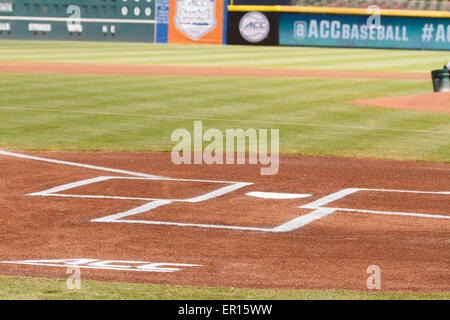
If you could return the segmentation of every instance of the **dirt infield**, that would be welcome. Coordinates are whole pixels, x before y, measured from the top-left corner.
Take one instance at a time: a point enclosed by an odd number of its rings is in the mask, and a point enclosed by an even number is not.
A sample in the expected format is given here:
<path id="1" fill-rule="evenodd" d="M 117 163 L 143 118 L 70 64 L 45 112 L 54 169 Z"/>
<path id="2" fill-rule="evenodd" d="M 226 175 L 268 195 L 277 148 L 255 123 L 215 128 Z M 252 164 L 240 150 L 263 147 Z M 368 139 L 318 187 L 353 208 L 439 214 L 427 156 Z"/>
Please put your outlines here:
<path id="1" fill-rule="evenodd" d="M 225 67 L 198 66 L 150 65 L 114 64 L 78 63 L 38 62 L 0 62 L 0 73 L 35 73 L 58 74 L 87 74 L 110 75 L 156 75 L 187 76 L 244 77 L 306 77 L 329 78 L 384 79 L 415 80 L 431 80 L 430 74 L 406 72 L 353 71 L 339 70 L 278 69 L 274 68 Z"/>
<path id="2" fill-rule="evenodd" d="M 367 106 L 374 106 L 390 108 L 415 110 L 424 111 L 429 111 L 445 113 L 450 113 L 450 92 L 435 92 L 437 93 L 422 94 L 406 96 L 392 97 L 381 98 L 349 101 L 349 103 L 357 104 Z"/>
<path id="3" fill-rule="evenodd" d="M 450 164 L 444 164 L 284 155 L 280 159 L 280 172 L 273 176 L 261 176 L 257 165 L 172 165 L 169 153 L 142 153 L 18 152 L 0 154 L 0 274 L 67 278 L 66 268 L 47 266 L 43 262 L 26 265 L 17 261 L 51 259 L 98 259 L 107 261 L 93 263 L 98 267 L 81 269 L 82 279 L 210 286 L 305 289 L 343 289 L 366 290 L 367 269 L 371 264 L 381 267 L 382 291 L 438 292 L 449 291 L 450 285 L 450 183 Z M 138 272 L 122 268 L 131 261 L 182 264 L 176 272 Z M 263 199 L 246 195 L 250 191 L 297 193 L 306 197 L 296 199 Z M 318 212 L 326 213 L 316 219 L 307 219 Z M 150 203 L 159 205 L 137 210 Z M 276 228 L 280 226 L 291 226 L 292 230 Z M 23 158 L 23 153 L 36 158 Z M 117 267 L 105 270 L 105 265 Z"/>

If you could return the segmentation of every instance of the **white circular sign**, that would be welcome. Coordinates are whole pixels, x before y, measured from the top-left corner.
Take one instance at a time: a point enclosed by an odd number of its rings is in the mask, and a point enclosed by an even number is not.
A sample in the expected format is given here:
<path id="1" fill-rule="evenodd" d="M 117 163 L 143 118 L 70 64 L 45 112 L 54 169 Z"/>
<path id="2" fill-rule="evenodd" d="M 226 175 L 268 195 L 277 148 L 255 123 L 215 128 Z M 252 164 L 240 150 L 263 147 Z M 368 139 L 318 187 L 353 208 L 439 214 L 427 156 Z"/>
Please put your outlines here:
<path id="1" fill-rule="evenodd" d="M 254 11 L 246 13 L 240 20 L 239 27 L 240 33 L 243 38 L 249 42 L 256 43 L 264 40 L 267 36 L 270 30 L 270 23 L 266 16 L 259 12 Z"/>

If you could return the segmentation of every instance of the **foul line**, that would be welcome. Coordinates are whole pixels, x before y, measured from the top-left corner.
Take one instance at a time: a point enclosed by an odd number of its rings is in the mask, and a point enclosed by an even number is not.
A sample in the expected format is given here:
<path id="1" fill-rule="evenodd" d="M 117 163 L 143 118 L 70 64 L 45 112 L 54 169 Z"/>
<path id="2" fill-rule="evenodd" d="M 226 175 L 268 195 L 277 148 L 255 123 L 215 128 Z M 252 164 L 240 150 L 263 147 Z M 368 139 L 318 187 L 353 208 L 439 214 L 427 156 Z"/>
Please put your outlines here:
<path id="1" fill-rule="evenodd" d="M 136 172 L 124 170 L 110 168 L 104 167 L 85 164 L 73 162 L 57 160 L 27 155 L 21 154 L 0 150 L 0 155 L 12 156 L 13 157 L 39 161 L 52 163 L 59 164 L 67 165 L 84 168 L 103 171 L 112 172 L 122 174 L 142 177 L 149 178 L 159 178 L 164 179 L 164 177 Z"/>
<path id="2" fill-rule="evenodd" d="M 340 129 L 376 130 L 381 131 L 408 132 L 439 134 L 450 134 L 450 131 L 436 131 L 430 130 L 410 129 L 388 128 L 367 127 L 361 126 L 328 125 L 324 124 L 299 123 L 291 122 L 274 121 L 254 120 L 233 119 L 219 118 L 192 117 L 184 116 L 154 115 L 145 114 L 125 113 L 102 112 L 88 111 L 62 110 L 43 108 L 10 107 L 0 107 L 0 109 L 11 110 L 19 110 L 40 111 L 78 114 L 99 115 L 112 116 L 133 117 L 162 118 L 177 121 L 191 120 L 214 121 L 234 122 L 243 123 L 257 123 L 271 125 L 288 125 L 297 126 L 318 127 Z"/>

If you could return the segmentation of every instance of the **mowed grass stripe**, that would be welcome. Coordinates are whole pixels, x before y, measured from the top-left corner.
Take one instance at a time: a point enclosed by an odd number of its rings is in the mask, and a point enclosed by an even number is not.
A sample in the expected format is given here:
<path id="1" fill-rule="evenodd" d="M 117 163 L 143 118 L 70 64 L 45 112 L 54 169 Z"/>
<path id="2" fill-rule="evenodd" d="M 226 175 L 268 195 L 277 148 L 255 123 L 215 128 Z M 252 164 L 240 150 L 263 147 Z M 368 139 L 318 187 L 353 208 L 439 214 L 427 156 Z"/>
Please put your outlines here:
<path id="1" fill-rule="evenodd" d="M 0 49 L 0 53 L 7 54 L 14 54 L 16 59 L 21 59 L 26 58 L 31 59 L 66 58 L 71 58 L 71 60 L 81 57 L 104 57 L 106 60 L 111 58 L 115 60 L 119 58 L 123 59 L 142 58 L 152 61 L 156 58 L 160 57 L 163 59 L 173 57 L 186 59 L 185 55 L 189 55 L 188 59 L 203 59 L 213 61 L 219 58 L 244 58 L 261 57 L 288 56 L 294 56 L 298 54 L 291 52 L 270 53 L 263 51 L 259 52 L 239 51 L 231 51 L 203 52 L 198 50 L 188 49 L 181 49 L 155 50 L 151 47 L 144 50 L 134 50 L 129 48 L 126 50 L 117 50 L 105 49 L 92 51 L 91 49 L 85 49 L 79 50 L 70 48 L 64 49 L 58 48 L 50 51 L 49 49 L 28 50 L 25 52 L 17 50 L 6 50 Z M 324 53 L 321 55 L 330 55 L 333 53 Z"/>
<path id="2" fill-rule="evenodd" d="M 171 132 L 178 128 L 193 129 L 193 120 L 203 120 L 205 128 L 217 128 L 224 131 L 228 128 L 280 128 L 280 144 L 281 152 L 327 155 L 355 156 L 398 159 L 443 161 L 450 162 L 450 149 L 443 148 L 449 139 L 442 139 L 443 132 L 449 134 L 450 115 L 351 105 L 346 101 L 366 97 L 427 92 L 429 83 L 422 81 L 394 81 L 322 79 L 249 78 L 168 77 L 148 76 L 129 76 L 125 77 L 82 75 L 25 75 L 2 74 L 0 80 L 0 106 L 0 115 L 2 119 L 2 129 L 0 133 L 0 147 L 10 149 L 153 151 L 170 151 L 174 144 L 170 140 Z M 15 108 L 35 108 L 39 110 L 9 110 Z"/>
<path id="3" fill-rule="evenodd" d="M 200 65 L 209 66 L 231 66 L 240 67 L 244 66 L 263 67 L 359 70 L 401 71 L 428 72 L 433 69 L 440 68 L 446 61 L 450 60 L 450 52 L 434 51 L 426 51 L 367 49 L 288 47 L 223 46 L 174 45 L 150 44 L 110 43 L 87 42 L 83 43 L 69 42 L 42 42 L 0 41 L 0 61 L 43 61 L 76 62 L 118 63 Z"/>
<path id="4" fill-rule="evenodd" d="M 109 112 L 125 113 L 129 111 L 123 107 L 124 93 L 127 95 L 126 99 L 133 103 L 133 113 L 144 113 L 151 110 L 160 115 L 176 115 L 181 117 L 185 115 L 202 118 L 221 118 L 283 122 L 288 117 L 290 122 L 309 122 L 318 124 L 341 125 L 353 125 L 360 119 L 351 116 L 358 110 L 363 110 L 358 106 L 346 114 L 337 102 L 344 102 L 348 99 L 357 99 L 358 95 L 353 88 L 356 84 L 360 83 L 367 87 L 367 91 L 373 91 L 371 85 L 375 84 L 376 91 L 383 90 L 382 82 L 376 81 L 335 80 L 331 82 L 335 88 L 315 94 L 324 87 L 324 80 L 304 80 L 293 82 L 288 79 L 242 79 L 226 78 L 212 79 L 201 77 L 192 78 L 168 77 L 154 81 L 154 77 L 129 77 L 123 82 L 114 77 L 100 77 L 103 93 L 98 92 L 98 76 L 68 76 L 75 79 L 70 85 L 72 93 L 77 99 L 76 110 L 95 110 L 99 110 Z M 31 107 L 35 105 L 56 108 L 67 108 L 68 104 L 66 100 L 68 82 L 63 80 L 67 76 L 58 76 L 54 90 L 40 92 L 42 85 L 39 81 L 34 81 L 28 90 L 29 95 L 21 95 L 9 103 L 8 106 Z M 324 112 L 330 113 L 335 110 L 344 117 L 333 117 L 333 123 L 320 122 Z M 37 101 L 32 93 L 45 95 Z M 179 95 L 181 87 L 185 94 Z M 408 94 L 410 90 L 406 90 L 401 93 Z M 273 90 L 266 90 L 269 85 Z M 414 129 L 421 128 L 418 124 Z M 18 93 L 23 90 L 9 93 Z M 281 117 L 279 111 L 283 112 Z"/>

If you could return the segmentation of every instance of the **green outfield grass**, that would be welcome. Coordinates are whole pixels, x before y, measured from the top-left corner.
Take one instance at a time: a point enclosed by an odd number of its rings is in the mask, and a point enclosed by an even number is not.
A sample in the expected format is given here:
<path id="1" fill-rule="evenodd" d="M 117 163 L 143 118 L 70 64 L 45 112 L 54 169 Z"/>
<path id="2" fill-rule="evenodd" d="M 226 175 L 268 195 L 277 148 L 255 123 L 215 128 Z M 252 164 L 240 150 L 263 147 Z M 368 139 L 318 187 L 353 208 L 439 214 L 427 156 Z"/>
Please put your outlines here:
<path id="1" fill-rule="evenodd" d="M 446 51 L 396 50 L 335 48 L 284 47 L 230 46 L 202 45 L 146 44 L 136 43 L 74 42 L 37 42 L 15 41 L 0 41 L 0 61 L 41 61 L 146 64 L 183 65 L 264 67 L 314 69 L 369 70 L 392 71 L 425 72 L 441 67 L 450 60 L 450 53 Z"/>
<path id="2" fill-rule="evenodd" d="M 429 81 L 419 81 L 330 79 L 253 78 L 130 76 L 47 75 L 0 74 L 0 115 L 2 122 L 0 133 L 0 148 L 30 150 L 104 150 L 127 151 L 170 151 L 175 144 L 170 140 L 172 131 L 178 128 L 193 129 L 193 120 L 203 120 L 204 128 L 217 128 L 223 131 L 228 128 L 276 128 L 280 130 L 280 152 L 285 153 L 363 157 L 450 162 L 450 114 L 399 110 L 351 105 L 348 100 L 429 92 L 431 88 Z"/>
<path id="3" fill-rule="evenodd" d="M 450 162 L 450 114 L 356 106 L 347 102 L 351 100 L 432 92 L 431 81 L 409 80 L 393 80 L 290 78 L 135 76 L 0 74 L 0 148 L 15 150 L 53 150 L 170 151 L 175 144 L 170 140 L 172 131 L 178 127 L 192 130 L 194 120 L 203 120 L 204 129 L 215 128 L 222 130 L 229 128 L 280 128 L 280 152 L 288 153 L 424 161 Z M 134 44 L 0 41 L 0 61 L 44 61 L 218 66 L 238 66 L 354 70 L 401 71 L 428 73 L 432 69 L 440 68 L 450 57 L 448 52 L 424 51 L 274 47 L 154 45 L 150 44 Z M 82 291 L 67 291 L 63 280 L 9 277 L 0 276 L 0 299 L 450 299 L 449 294 L 417 294 L 356 292 L 352 291 L 310 291 L 256 290 L 225 288 L 200 288 L 143 284 L 127 284 L 84 281 Z"/>
<path id="4" fill-rule="evenodd" d="M 365 292 L 342 290 L 301 290 L 245 289 L 214 287 L 198 287 L 124 283 L 81 280 L 81 289 L 68 289 L 64 279 L 51 279 L 20 277 L 12 277 L 0 276 L 0 299 L 53 300 L 79 300 L 83 299 L 96 300 L 121 300 L 125 299 L 142 300 L 235 300 L 342 300 L 426 300 L 433 299 L 446 300 L 450 299 L 450 293 L 423 293 L 419 294 L 409 293 L 374 292 L 365 291 Z"/>

